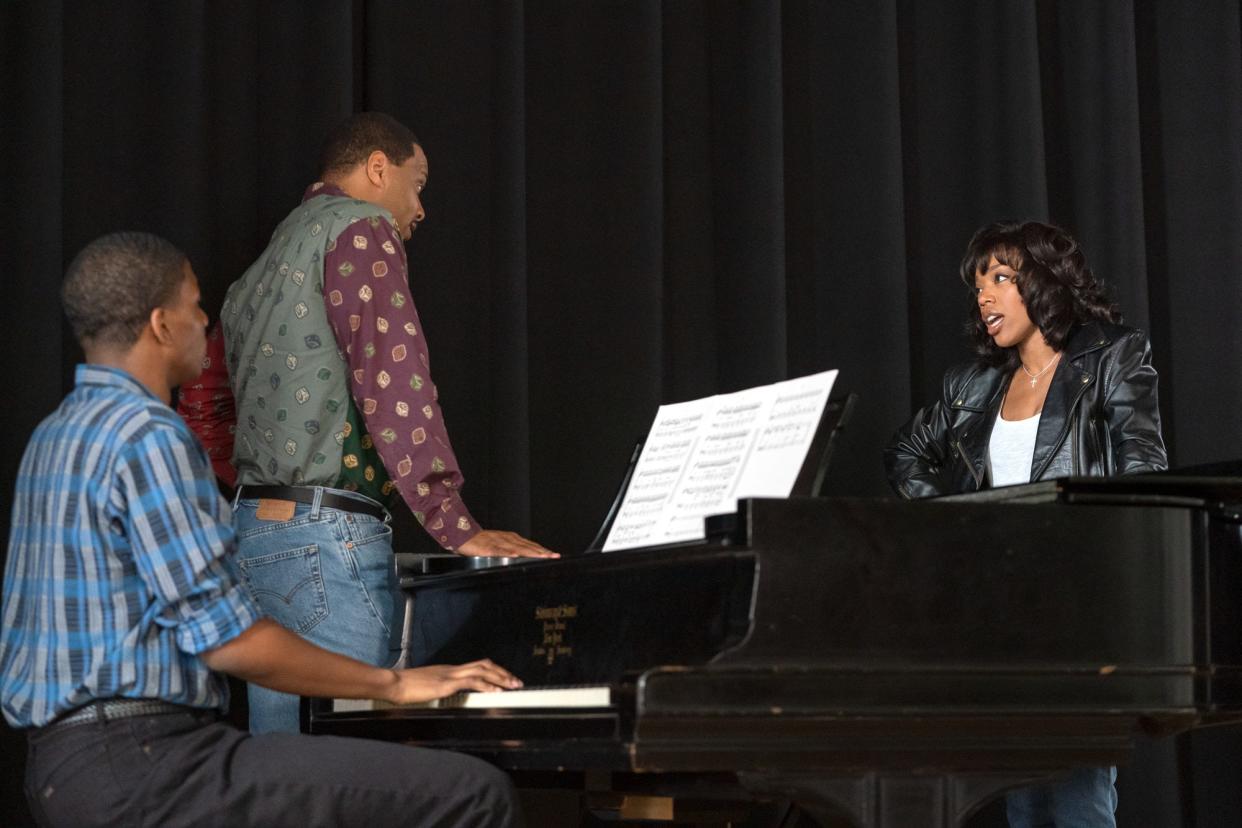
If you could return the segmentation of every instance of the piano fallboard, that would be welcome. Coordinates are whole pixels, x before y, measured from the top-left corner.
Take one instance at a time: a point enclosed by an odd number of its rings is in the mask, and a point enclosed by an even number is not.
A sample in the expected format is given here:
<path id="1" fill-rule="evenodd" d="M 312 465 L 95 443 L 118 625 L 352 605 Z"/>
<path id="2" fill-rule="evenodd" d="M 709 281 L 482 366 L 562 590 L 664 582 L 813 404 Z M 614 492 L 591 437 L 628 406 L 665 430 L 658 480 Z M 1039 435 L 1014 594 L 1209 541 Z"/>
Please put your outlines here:
<path id="1" fill-rule="evenodd" d="M 413 588 L 414 610 L 411 634 L 413 663 L 460 663 L 488 656 L 533 685 L 616 684 L 625 674 L 659 663 L 702 664 L 739 643 L 750 629 L 756 564 L 753 551 L 718 545 L 682 549 L 673 555 L 655 553 L 603 554 L 562 561 L 539 561 L 512 567 L 424 578 Z"/>

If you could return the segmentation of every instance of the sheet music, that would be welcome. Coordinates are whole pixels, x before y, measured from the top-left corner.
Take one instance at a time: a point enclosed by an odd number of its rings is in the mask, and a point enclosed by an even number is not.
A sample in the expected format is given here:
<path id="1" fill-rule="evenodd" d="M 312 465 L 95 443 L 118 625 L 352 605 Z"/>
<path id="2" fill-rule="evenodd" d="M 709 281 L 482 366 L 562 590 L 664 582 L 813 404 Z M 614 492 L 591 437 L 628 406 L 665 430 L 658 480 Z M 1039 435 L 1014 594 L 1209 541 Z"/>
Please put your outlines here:
<path id="1" fill-rule="evenodd" d="M 732 393 L 659 407 L 629 486 L 602 550 L 608 551 L 703 538 L 705 516 L 735 511 L 738 497 L 788 497 L 804 462 L 838 371 L 830 371 Z"/>

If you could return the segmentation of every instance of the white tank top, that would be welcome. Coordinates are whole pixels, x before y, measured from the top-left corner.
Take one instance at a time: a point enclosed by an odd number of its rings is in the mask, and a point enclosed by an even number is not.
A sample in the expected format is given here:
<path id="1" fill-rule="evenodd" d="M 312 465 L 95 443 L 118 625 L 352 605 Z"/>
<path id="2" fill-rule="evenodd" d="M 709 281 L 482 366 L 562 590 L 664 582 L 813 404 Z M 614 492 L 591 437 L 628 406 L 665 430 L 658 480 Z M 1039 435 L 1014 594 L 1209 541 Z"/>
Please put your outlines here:
<path id="1" fill-rule="evenodd" d="M 1012 421 L 1005 420 L 998 414 L 989 442 L 989 459 L 992 486 L 1014 485 L 1029 482 L 1034 450 L 1040 418 L 1040 413 L 1022 420 Z"/>

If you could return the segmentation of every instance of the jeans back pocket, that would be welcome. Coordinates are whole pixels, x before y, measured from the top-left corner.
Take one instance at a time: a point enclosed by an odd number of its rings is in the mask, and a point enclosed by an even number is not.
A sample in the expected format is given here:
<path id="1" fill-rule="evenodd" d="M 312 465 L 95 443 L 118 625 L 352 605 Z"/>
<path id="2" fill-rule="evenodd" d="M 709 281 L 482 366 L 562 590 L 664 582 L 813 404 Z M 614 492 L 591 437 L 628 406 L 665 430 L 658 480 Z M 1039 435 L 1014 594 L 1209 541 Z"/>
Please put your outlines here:
<path id="1" fill-rule="evenodd" d="M 298 633 L 305 633 L 328 615 L 328 604 L 321 569 L 318 544 L 311 545 L 250 558 L 239 558 L 238 563 L 248 590 L 263 611 L 283 626 Z"/>

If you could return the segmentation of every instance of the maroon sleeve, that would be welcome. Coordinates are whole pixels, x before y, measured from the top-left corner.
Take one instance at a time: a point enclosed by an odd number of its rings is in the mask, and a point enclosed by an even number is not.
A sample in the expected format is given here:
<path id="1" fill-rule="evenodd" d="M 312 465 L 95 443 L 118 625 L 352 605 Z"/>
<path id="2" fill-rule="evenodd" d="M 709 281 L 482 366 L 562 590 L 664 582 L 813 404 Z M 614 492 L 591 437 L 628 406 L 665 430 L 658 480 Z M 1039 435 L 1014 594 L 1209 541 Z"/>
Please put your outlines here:
<path id="1" fill-rule="evenodd" d="M 361 220 L 351 225 L 339 236 L 325 258 L 324 294 L 327 314 L 339 346 L 345 352 L 351 374 L 351 392 L 388 473 L 404 499 L 431 536 L 446 549 L 456 549 L 480 531 L 459 495 L 463 480 L 451 445 L 430 375 L 427 348 L 416 309 L 410 297 L 405 252 L 402 241 L 389 222 Z"/>

